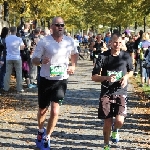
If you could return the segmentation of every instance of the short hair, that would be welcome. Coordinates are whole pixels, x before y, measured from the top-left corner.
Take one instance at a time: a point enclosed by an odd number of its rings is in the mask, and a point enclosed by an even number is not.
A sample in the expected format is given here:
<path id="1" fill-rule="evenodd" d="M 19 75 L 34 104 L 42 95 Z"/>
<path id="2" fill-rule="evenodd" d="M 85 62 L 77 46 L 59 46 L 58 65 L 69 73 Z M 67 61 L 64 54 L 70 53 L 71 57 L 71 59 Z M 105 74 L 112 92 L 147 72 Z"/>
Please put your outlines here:
<path id="1" fill-rule="evenodd" d="M 10 32 L 12 33 L 17 32 L 17 28 L 15 27 L 10 27 Z"/>
<path id="2" fill-rule="evenodd" d="M 1 33 L 1 38 L 4 38 L 8 35 L 9 29 L 8 27 L 3 27 Z"/>
<path id="3" fill-rule="evenodd" d="M 34 31 L 35 34 L 39 34 L 41 32 L 41 28 L 39 27 L 37 27 Z"/>
<path id="4" fill-rule="evenodd" d="M 18 31 L 16 34 L 17 37 L 21 37 L 20 33 Z"/>
<path id="5" fill-rule="evenodd" d="M 139 34 L 141 38 L 144 32 L 143 31 L 143 30 L 141 30 L 140 29 Z"/>
<path id="6" fill-rule="evenodd" d="M 97 33 L 97 36 L 101 36 L 103 35 L 99 33 L 98 35 Z"/>
<path id="7" fill-rule="evenodd" d="M 119 38 L 119 37 L 123 37 L 121 36 L 123 35 L 118 32 L 115 32 L 117 33 L 114 33 L 111 35 L 111 39 L 115 36 Z"/>
<path id="8" fill-rule="evenodd" d="M 58 16 L 56 18 L 55 16 L 52 20 L 52 24 L 55 24 L 57 19 L 60 18 L 64 21 L 63 22 L 65 21 L 61 18 L 63 17 Z"/>
<path id="9" fill-rule="evenodd" d="M 118 29 L 114 29 L 113 31 L 113 35 L 115 33 L 119 33 Z"/>

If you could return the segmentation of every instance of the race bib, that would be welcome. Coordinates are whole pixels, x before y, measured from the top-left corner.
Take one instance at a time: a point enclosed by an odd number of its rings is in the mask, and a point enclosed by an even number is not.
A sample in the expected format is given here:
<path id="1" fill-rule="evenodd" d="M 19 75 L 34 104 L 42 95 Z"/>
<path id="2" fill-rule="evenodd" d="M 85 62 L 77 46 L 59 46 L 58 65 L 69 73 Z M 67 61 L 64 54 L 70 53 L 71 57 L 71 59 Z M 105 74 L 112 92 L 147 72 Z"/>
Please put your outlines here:
<path id="1" fill-rule="evenodd" d="M 98 55 L 95 55 L 95 58 L 98 58 Z"/>
<path id="2" fill-rule="evenodd" d="M 120 80 L 123 76 L 123 75 L 122 71 L 107 71 L 107 76 L 109 76 L 113 74 L 117 75 L 116 76 L 116 80 Z"/>
<path id="3" fill-rule="evenodd" d="M 61 76 L 63 76 L 64 75 L 66 71 L 66 67 L 64 66 L 56 66 L 52 65 L 51 67 L 50 65 L 50 77 Z"/>

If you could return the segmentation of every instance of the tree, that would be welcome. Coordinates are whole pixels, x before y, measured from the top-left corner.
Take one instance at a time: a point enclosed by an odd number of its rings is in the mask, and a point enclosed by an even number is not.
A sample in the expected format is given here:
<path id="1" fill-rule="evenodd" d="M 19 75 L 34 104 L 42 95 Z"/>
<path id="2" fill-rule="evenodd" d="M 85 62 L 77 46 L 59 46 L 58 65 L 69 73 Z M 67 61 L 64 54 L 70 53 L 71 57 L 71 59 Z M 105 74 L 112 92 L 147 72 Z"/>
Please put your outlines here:
<path id="1" fill-rule="evenodd" d="M 20 11 L 22 11 L 22 16 L 26 17 L 26 21 L 37 19 L 40 23 L 40 19 L 43 18 L 50 21 L 55 16 L 60 16 L 64 18 L 65 19 L 65 23 L 68 29 L 71 30 L 72 28 L 85 29 L 86 29 L 92 26 L 97 29 L 99 24 L 110 27 L 116 27 L 120 26 L 123 28 L 125 28 L 129 26 L 134 26 L 136 21 L 138 26 L 143 25 L 143 18 L 149 14 L 150 12 L 150 5 L 149 0 L 100 0 L 102 1 L 96 0 L 85 0 L 87 1 L 81 0 L 34 0 L 34 4 L 32 0 L 25 0 L 24 2 L 25 6 L 24 10 L 20 9 L 22 5 L 22 0 L 9 0 L 10 18 L 10 20 L 13 20 L 12 14 L 16 11 L 16 17 L 17 21 L 19 19 L 18 15 L 20 14 Z M 1 3 L 3 1 L 1 0 L 0 0 Z M 146 22 L 149 23 L 148 21 Z"/>

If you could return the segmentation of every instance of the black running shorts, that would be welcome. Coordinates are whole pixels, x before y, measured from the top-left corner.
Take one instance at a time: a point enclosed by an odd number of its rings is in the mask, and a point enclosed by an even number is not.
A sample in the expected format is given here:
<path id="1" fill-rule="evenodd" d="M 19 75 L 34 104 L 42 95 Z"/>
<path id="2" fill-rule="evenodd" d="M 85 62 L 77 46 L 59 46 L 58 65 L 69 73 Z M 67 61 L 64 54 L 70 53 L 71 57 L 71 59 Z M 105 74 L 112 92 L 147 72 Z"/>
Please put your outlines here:
<path id="1" fill-rule="evenodd" d="M 100 98 L 100 99 L 98 111 L 98 118 L 101 119 L 105 119 L 109 118 L 116 117 L 116 115 L 120 115 L 126 117 L 127 113 L 127 99 L 126 95 L 105 95 Z"/>
<path id="2" fill-rule="evenodd" d="M 50 80 L 43 78 L 45 77 L 40 77 L 40 81 L 38 87 L 38 100 L 39 108 L 45 108 L 49 106 L 51 101 L 61 104 L 64 98 L 66 92 L 67 86 L 67 79 L 61 80 Z"/>

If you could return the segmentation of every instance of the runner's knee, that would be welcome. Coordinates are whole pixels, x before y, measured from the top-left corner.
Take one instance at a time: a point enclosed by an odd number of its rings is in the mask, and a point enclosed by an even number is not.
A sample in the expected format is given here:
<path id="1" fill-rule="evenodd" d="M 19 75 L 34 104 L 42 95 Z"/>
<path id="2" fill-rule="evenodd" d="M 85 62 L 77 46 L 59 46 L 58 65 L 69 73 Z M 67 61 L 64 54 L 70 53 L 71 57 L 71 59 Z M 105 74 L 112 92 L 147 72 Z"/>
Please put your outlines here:
<path id="1" fill-rule="evenodd" d="M 117 116 L 115 121 L 115 125 L 116 124 L 120 126 L 122 126 L 124 122 L 124 117 L 122 116 Z"/>
<path id="2" fill-rule="evenodd" d="M 52 109 L 51 112 L 51 116 L 58 116 L 59 114 L 59 110 L 57 109 Z"/>
<path id="3" fill-rule="evenodd" d="M 51 114 L 49 115 L 54 116 L 58 116 L 59 114 L 59 103 L 57 103 L 53 102 L 51 108 Z"/>

